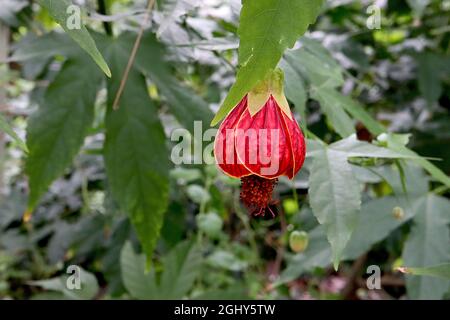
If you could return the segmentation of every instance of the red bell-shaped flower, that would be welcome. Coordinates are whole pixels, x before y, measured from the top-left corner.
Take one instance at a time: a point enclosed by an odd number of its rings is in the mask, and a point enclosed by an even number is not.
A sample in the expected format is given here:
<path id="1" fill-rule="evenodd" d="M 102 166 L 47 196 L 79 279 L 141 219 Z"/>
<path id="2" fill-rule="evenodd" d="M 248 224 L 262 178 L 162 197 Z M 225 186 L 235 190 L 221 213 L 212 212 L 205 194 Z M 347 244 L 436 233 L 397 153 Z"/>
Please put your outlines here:
<path id="1" fill-rule="evenodd" d="M 214 151 L 217 164 L 223 172 L 232 177 L 241 178 L 243 182 L 242 187 L 241 198 L 246 205 L 255 209 L 262 209 L 257 213 L 261 214 L 271 200 L 272 191 L 278 177 L 286 176 L 291 180 L 302 167 L 305 159 L 305 142 L 303 134 L 290 109 L 283 92 L 283 75 L 281 70 L 274 70 L 257 87 L 247 94 L 237 106 L 230 112 L 221 125 L 215 141 Z"/>

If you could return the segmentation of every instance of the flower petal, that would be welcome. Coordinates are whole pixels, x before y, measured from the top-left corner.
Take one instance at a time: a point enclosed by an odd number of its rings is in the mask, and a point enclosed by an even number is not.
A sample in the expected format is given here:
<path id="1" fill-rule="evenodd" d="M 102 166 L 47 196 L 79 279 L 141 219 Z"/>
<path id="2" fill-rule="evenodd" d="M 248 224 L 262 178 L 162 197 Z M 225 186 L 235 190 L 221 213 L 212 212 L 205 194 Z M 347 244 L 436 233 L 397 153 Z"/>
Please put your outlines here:
<path id="1" fill-rule="evenodd" d="M 290 180 L 296 175 L 303 165 L 305 160 L 306 150 L 306 145 L 304 137 L 302 132 L 293 114 L 292 115 L 292 120 L 283 113 L 282 113 L 284 124 L 285 122 L 287 133 L 288 138 L 289 136 L 291 150 L 293 159 L 290 167 L 285 174 Z"/>
<path id="2" fill-rule="evenodd" d="M 214 149 L 214 154 L 216 162 L 220 169 L 226 174 L 232 177 L 239 178 L 252 174 L 239 162 L 235 148 L 235 128 L 241 116 L 247 107 L 247 95 L 242 100 L 230 113 L 221 124 L 215 140 Z"/>
<path id="3" fill-rule="evenodd" d="M 268 179 L 272 179 L 280 176 L 288 169 L 293 161 L 292 151 L 290 146 L 290 142 L 286 134 L 286 130 L 284 126 L 280 109 L 273 97 L 271 96 L 264 106 L 253 118 L 248 110 L 244 111 L 237 125 L 235 135 L 235 147 L 239 160 L 248 170 L 254 174 Z"/>

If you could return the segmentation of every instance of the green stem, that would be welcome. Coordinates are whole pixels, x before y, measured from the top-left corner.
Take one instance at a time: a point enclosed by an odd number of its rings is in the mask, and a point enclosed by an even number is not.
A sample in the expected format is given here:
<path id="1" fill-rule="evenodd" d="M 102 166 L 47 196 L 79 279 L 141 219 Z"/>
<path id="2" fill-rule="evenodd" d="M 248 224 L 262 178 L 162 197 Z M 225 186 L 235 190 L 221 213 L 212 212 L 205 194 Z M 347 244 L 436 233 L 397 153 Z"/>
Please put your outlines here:
<path id="1" fill-rule="evenodd" d="M 204 187 L 207 192 L 209 192 L 210 187 L 213 182 L 211 178 L 208 175 L 206 178 Z M 206 209 L 207 201 L 202 201 L 200 205 L 199 211 L 199 215 L 205 214 L 206 213 Z M 199 245 L 203 244 L 202 243 L 203 237 L 203 232 L 200 230 L 198 230 L 197 239 Z"/>
<path id="2" fill-rule="evenodd" d="M 450 187 L 443 185 L 445 186 L 441 186 L 437 188 L 432 191 L 434 194 L 441 195 L 445 194 L 446 192 L 450 190 Z"/>
<path id="3" fill-rule="evenodd" d="M 255 234 L 253 230 L 250 225 L 248 215 L 243 211 L 240 203 L 239 190 L 235 190 L 238 192 L 235 192 L 234 197 L 234 206 L 236 214 L 241 221 L 247 234 L 248 234 L 248 240 L 253 252 L 255 252 L 258 263 L 260 259 L 258 246 L 256 240 Z"/>
<path id="4" fill-rule="evenodd" d="M 88 179 L 86 175 L 83 175 L 82 177 L 81 188 L 81 194 L 83 201 L 82 213 L 88 213 L 90 209 L 89 191 L 88 186 Z"/>
<path id="5" fill-rule="evenodd" d="M 299 200 L 296 187 L 295 186 L 295 181 L 292 181 L 292 188 L 293 198 L 297 205 L 298 208 L 299 206 Z"/>
<path id="6" fill-rule="evenodd" d="M 207 177 L 205 181 L 205 183 L 204 187 L 207 192 L 209 192 L 210 186 L 211 188 L 212 181 L 210 177 Z M 199 212 L 199 214 L 204 214 L 206 210 L 206 206 L 207 202 L 206 201 L 202 201 L 200 205 Z"/>
<path id="7" fill-rule="evenodd" d="M 105 16 L 108 15 L 108 10 L 106 5 L 105 0 L 98 0 L 98 12 L 101 14 Z M 110 22 L 104 21 L 103 22 L 103 26 L 107 35 L 110 36 L 114 35 L 113 34 L 112 26 Z"/>

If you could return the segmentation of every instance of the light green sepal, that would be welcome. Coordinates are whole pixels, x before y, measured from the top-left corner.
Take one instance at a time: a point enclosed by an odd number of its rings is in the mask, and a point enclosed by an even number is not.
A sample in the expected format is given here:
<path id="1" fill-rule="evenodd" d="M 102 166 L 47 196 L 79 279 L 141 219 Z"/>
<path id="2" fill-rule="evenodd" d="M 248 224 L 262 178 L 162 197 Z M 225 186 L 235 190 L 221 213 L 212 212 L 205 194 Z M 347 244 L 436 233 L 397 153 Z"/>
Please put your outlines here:
<path id="1" fill-rule="evenodd" d="M 261 110 L 272 95 L 281 109 L 286 115 L 290 119 L 292 119 L 292 114 L 290 110 L 289 105 L 284 93 L 284 89 L 283 85 L 284 81 L 284 75 L 281 69 L 277 68 L 266 75 L 265 79 L 258 83 L 248 95 L 248 107 L 250 114 L 252 117 L 256 114 Z"/>

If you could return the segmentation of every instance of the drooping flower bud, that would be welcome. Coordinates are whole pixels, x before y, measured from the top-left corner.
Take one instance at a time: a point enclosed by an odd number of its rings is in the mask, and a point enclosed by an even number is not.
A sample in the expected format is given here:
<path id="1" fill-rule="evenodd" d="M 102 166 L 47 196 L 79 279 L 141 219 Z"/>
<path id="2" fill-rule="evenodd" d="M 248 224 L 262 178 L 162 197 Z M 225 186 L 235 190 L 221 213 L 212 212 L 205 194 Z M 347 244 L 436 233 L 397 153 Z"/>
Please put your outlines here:
<path id="1" fill-rule="evenodd" d="M 242 186 L 241 199 L 248 208 L 258 215 L 264 214 L 271 201 L 273 189 L 278 177 L 283 176 L 293 179 L 304 163 L 306 150 L 304 136 L 290 109 L 283 90 L 283 72 L 278 69 L 273 71 L 250 92 L 243 99 L 229 114 L 222 123 L 216 137 L 214 149 L 216 161 L 220 169 L 229 176 L 242 179 Z"/>
<path id="2" fill-rule="evenodd" d="M 308 246 L 309 241 L 309 237 L 307 233 L 303 231 L 294 231 L 290 234 L 289 241 L 289 245 L 292 251 L 296 253 L 304 252 Z"/>

